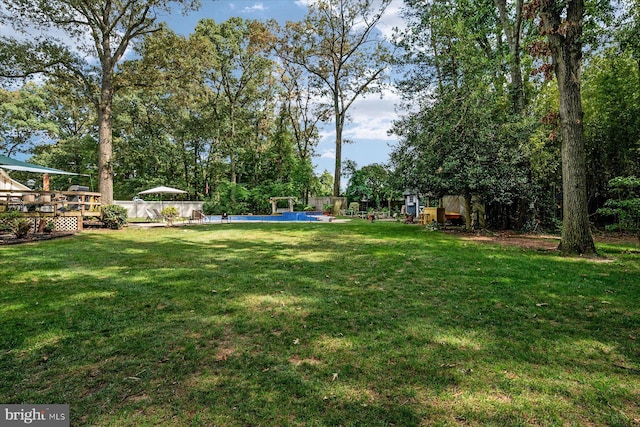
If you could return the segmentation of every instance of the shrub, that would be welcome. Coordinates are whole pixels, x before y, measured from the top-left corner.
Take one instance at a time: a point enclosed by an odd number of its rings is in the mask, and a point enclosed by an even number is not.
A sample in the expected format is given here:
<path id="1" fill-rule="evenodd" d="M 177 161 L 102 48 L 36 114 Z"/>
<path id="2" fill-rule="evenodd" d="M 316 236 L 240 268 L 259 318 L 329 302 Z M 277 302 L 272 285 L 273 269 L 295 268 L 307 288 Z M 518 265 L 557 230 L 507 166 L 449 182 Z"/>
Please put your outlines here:
<path id="1" fill-rule="evenodd" d="M 203 209 L 202 209 L 205 215 L 212 215 L 218 213 L 219 213 L 218 206 L 214 201 L 210 200 L 209 201 L 205 201 L 203 204 Z"/>
<path id="2" fill-rule="evenodd" d="M 53 232 L 55 229 L 55 222 L 51 220 L 49 220 L 46 224 L 43 230 L 44 232 L 49 233 Z"/>
<path id="3" fill-rule="evenodd" d="M 225 213 L 232 214 L 238 214 L 250 212 L 249 202 L 250 192 L 242 185 L 224 181 L 219 183 L 216 190 L 209 201 L 203 204 L 203 212 L 208 215 Z"/>
<path id="4" fill-rule="evenodd" d="M 119 229 L 123 227 L 127 222 L 128 218 L 127 210 L 123 207 L 118 205 L 106 205 L 102 207 L 101 220 L 105 227 L 113 229 Z"/>
<path id="5" fill-rule="evenodd" d="M 13 230 L 15 237 L 19 239 L 27 236 L 31 230 L 32 225 L 30 221 L 26 218 L 19 218 L 14 222 L 14 226 Z"/>
<path id="6" fill-rule="evenodd" d="M 30 220 L 26 218 L 22 217 L 21 213 L 17 211 L 10 211 L 8 212 L 0 213 L 0 229 L 5 231 L 9 231 L 14 234 L 16 238 L 23 238 L 30 232 L 32 225 Z"/>
<path id="7" fill-rule="evenodd" d="M 0 231 L 8 232 L 12 231 L 11 223 L 14 219 L 22 217 L 18 211 L 8 211 L 0 213 Z"/>
<path id="8" fill-rule="evenodd" d="M 612 197 L 608 199 L 602 208 L 598 209 L 598 213 L 605 216 L 609 216 L 614 218 L 616 222 L 607 226 L 607 230 L 634 233 L 640 242 L 640 178 L 632 177 L 618 177 L 609 181 L 610 192 Z"/>
<path id="9" fill-rule="evenodd" d="M 160 212 L 163 217 L 168 223 L 170 225 L 172 225 L 174 220 L 179 216 L 179 212 L 177 208 L 172 206 L 170 206 L 165 208 Z"/>

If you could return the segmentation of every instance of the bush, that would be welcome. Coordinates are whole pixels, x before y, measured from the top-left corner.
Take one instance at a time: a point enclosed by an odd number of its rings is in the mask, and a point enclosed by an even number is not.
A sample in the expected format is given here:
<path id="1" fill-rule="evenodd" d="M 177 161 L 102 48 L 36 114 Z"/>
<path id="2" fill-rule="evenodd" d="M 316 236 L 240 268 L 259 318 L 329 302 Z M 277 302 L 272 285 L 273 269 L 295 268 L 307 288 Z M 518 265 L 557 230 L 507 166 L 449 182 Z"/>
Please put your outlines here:
<path id="1" fill-rule="evenodd" d="M 31 230 L 32 225 L 30 221 L 26 218 L 20 218 L 14 222 L 14 227 L 13 232 L 16 238 L 20 239 L 27 236 Z"/>
<path id="2" fill-rule="evenodd" d="M 597 211 L 600 215 L 612 217 L 616 222 L 607 226 L 607 230 L 625 232 L 635 234 L 640 242 L 640 178 L 632 177 L 618 177 L 609 181 L 610 192 L 612 197 L 608 199 L 602 208 Z"/>
<path id="3" fill-rule="evenodd" d="M 218 208 L 217 204 L 211 200 L 210 200 L 203 202 L 203 213 L 206 215 L 213 215 L 220 212 L 217 210 Z"/>
<path id="4" fill-rule="evenodd" d="M 170 225 L 172 225 L 174 220 L 179 216 L 179 212 L 177 208 L 172 206 L 170 206 L 165 208 L 160 212 L 163 217 L 168 223 Z"/>
<path id="5" fill-rule="evenodd" d="M 10 211 L 8 212 L 0 213 L 0 230 L 9 231 L 14 234 L 16 238 L 23 238 L 30 232 L 32 225 L 31 221 L 29 219 L 22 217 L 21 213 L 17 211 Z"/>
<path id="6" fill-rule="evenodd" d="M 241 184 L 232 183 L 227 181 L 222 181 L 217 183 L 209 201 L 206 201 L 203 205 L 204 214 L 211 215 L 224 213 L 233 214 L 244 214 L 248 213 L 261 214 L 270 214 L 272 207 L 270 201 L 270 197 L 284 197 L 300 193 L 290 184 L 271 183 L 259 185 L 252 188 L 248 188 Z M 283 206 L 288 206 L 287 202 L 283 201 Z"/>
<path id="7" fill-rule="evenodd" d="M 223 181 L 218 186 L 214 194 L 211 199 L 203 204 L 203 212 L 207 215 L 226 213 L 231 214 L 241 214 L 251 212 L 249 205 L 250 192 L 242 185 Z"/>
<path id="8" fill-rule="evenodd" d="M 0 212 L 0 231 L 7 232 L 11 232 L 12 230 L 11 223 L 14 219 L 22 217 L 18 211 L 10 211 L 6 212 Z"/>
<path id="9" fill-rule="evenodd" d="M 121 229 L 126 223 L 127 225 L 128 217 L 127 211 L 124 207 L 117 205 L 106 205 L 102 207 L 101 220 L 105 227 L 112 229 Z"/>
<path id="10" fill-rule="evenodd" d="M 43 230 L 44 232 L 49 233 L 53 232 L 55 229 L 55 222 L 51 220 L 49 220 L 46 224 Z"/>

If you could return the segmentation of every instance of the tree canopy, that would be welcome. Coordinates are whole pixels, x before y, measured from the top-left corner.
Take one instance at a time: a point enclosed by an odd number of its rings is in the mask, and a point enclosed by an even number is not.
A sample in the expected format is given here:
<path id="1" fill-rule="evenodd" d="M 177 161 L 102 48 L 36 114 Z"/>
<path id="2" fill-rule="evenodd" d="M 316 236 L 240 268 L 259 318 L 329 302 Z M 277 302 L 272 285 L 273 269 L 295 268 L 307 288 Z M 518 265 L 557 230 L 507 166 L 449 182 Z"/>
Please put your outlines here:
<path id="1" fill-rule="evenodd" d="M 327 101 L 328 109 L 332 111 L 335 128 L 335 161 L 333 195 L 339 196 L 341 189 L 343 129 L 348 119 L 348 111 L 357 99 L 370 94 L 381 92 L 387 77 L 387 69 L 391 60 L 388 45 L 376 32 L 376 26 L 391 0 L 320 0 L 315 4 L 311 4 L 308 15 L 303 22 L 288 22 L 280 41 L 279 51 L 282 58 L 287 62 L 301 67 L 307 72 L 318 95 Z"/>
<path id="2" fill-rule="evenodd" d="M 38 74 L 48 75 L 55 79 L 71 83 L 78 87 L 94 106 L 98 120 L 98 175 L 100 190 L 104 203 L 109 204 L 113 201 L 113 166 L 112 117 L 113 97 L 118 88 L 115 75 L 116 67 L 133 41 L 157 30 L 157 11 L 167 11 L 172 3 L 179 3 L 188 10 L 200 5 L 197 0 L 151 0 L 125 1 L 51 0 L 44 3 L 37 0 L 5 0 L 0 17 L 1 21 L 12 26 L 19 35 L 13 38 L 3 37 L 0 41 L 0 77 L 26 77 Z"/>
<path id="3" fill-rule="evenodd" d="M 434 0 L 406 0 L 403 15 L 406 25 L 398 31 L 392 48 L 375 29 L 389 1 L 335 0 L 314 2 L 304 20 L 280 27 L 274 23 L 233 18 L 221 23 L 204 18 L 190 35 L 179 35 L 157 22 L 157 13 L 175 5 L 192 10 L 197 1 L 94 2 L 62 0 L 46 3 L 14 0 L 5 2 L 4 21 L 15 28 L 15 37 L 0 40 L 0 75 L 9 79 L 0 93 L 0 152 L 26 154 L 53 167 L 98 176 L 105 203 L 111 196 L 127 199 L 148 186 L 167 184 L 187 189 L 190 198 L 207 200 L 210 209 L 269 211 L 268 196 L 297 196 L 302 207 L 311 195 L 338 195 L 345 186 L 347 198 L 380 206 L 410 188 L 428 196 L 463 195 L 471 215 L 472 200 L 482 202 L 489 227 L 531 230 L 564 226 L 563 250 L 590 253 L 589 221 L 606 218 L 592 215 L 610 198 L 610 187 L 617 176 L 640 176 L 640 71 L 637 0 L 622 1 L 613 15 L 608 3 L 571 1 L 549 10 L 553 2 Z M 343 132 L 353 102 L 363 96 L 382 93 L 392 74 L 403 101 L 397 108 L 401 114 L 391 130 L 398 138 L 388 163 L 358 166 L 342 157 Z M 334 172 L 314 173 L 314 159 L 324 123 L 335 122 L 336 166 Z M 20 83 L 28 76 L 39 76 L 27 84 Z M 348 185 L 340 184 L 348 171 Z M 123 55 L 133 46 L 135 54 Z"/>

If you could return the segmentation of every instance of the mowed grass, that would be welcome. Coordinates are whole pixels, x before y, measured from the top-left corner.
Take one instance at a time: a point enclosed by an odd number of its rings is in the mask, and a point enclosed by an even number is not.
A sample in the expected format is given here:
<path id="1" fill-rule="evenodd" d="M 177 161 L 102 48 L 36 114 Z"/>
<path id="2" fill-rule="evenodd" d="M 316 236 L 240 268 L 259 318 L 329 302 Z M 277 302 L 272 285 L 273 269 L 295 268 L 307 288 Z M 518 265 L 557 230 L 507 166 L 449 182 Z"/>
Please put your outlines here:
<path id="1" fill-rule="evenodd" d="M 0 403 L 70 404 L 72 426 L 259 426 L 581 425 L 636 425 L 640 424 L 640 257 L 636 248 L 617 245 L 598 246 L 602 259 L 564 258 L 553 254 L 467 241 L 451 235 L 402 224 L 354 221 L 343 224 L 230 224 L 160 229 L 129 228 L 123 231 L 88 231 L 71 238 L 0 248 Z"/>

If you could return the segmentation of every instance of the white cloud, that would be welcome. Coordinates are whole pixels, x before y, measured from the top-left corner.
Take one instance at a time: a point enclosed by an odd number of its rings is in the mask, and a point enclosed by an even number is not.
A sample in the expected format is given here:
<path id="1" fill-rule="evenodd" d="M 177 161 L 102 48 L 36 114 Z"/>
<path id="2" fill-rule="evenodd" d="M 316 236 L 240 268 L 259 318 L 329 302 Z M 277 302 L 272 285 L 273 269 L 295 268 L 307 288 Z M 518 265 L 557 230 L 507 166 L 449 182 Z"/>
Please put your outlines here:
<path id="1" fill-rule="evenodd" d="M 387 40 L 390 40 L 393 34 L 394 27 L 401 27 L 405 25 L 404 22 L 400 16 L 401 9 L 404 4 L 404 0 L 392 0 L 386 9 L 384 14 L 377 25 L 377 28 Z M 318 2 L 318 0 L 295 0 L 296 5 L 306 8 Z M 374 2 L 374 8 L 377 6 Z"/>
<path id="2" fill-rule="evenodd" d="M 243 9 L 243 13 L 247 14 L 265 12 L 266 8 L 262 2 L 258 2 L 260 3 L 255 3 L 254 5 L 245 7 Z"/>
<path id="3" fill-rule="evenodd" d="M 334 159 L 336 158 L 335 149 L 325 149 L 321 155 L 320 154 L 320 158 L 330 159 Z"/>
<path id="4" fill-rule="evenodd" d="M 404 21 L 400 16 L 401 10 L 404 4 L 404 0 L 392 0 L 385 12 L 378 23 L 377 28 L 384 36 L 387 40 L 391 40 L 393 33 L 394 28 L 397 27 L 401 28 L 406 25 Z"/>
<path id="5" fill-rule="evenodd" d="M 355 141 L 367 139 L 368 140 L 374 140 L 395 141 L 397 137 L 388 135 L 388 131 L 392 126 L 392 122 L 399 117 L 395 109 L 401 98 L 392 91 L 388 89 L 384 91 L 382 99 L 376 95 L 372 95 L 366 98 L 362 98 L 356 101 L 349 112 L 352 119 L 345 132 L 345 137 Z"/>

